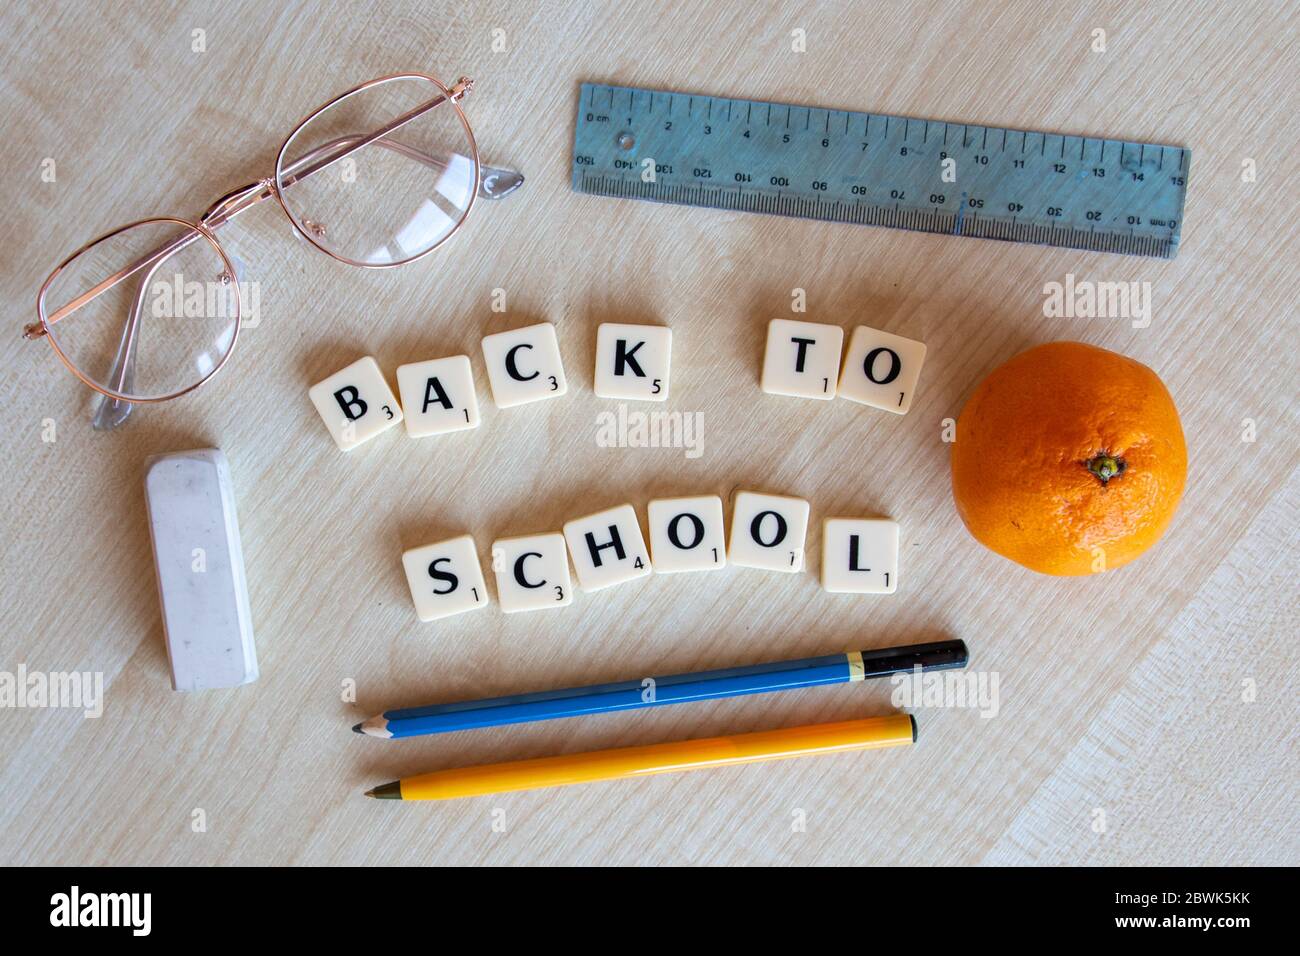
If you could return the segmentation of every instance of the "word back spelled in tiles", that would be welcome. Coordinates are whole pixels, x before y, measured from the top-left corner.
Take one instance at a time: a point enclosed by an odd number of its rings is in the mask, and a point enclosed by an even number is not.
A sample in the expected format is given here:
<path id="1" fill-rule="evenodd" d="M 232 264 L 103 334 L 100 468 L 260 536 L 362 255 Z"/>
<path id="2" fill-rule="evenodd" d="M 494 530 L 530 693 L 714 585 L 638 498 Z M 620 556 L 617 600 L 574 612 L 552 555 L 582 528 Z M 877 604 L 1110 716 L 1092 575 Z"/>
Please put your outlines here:
<path id="1" fill-rule="evenodd" d="M 551 322 L 535 325 L 487 336 L 481 342 L 494 402 L 500 409 L 565 395 L 567 388 L 555 327 Z"/>
<path id="2" fill-rule="evenodd" d="M 417 438 L 478 427 L 480 419 L 470 361 L 467 356 L 459 355 L 402 365 L 397 368 L 397 378 L 408 436 Z"/>
<path id="3" fill-rule="evenodd" d="M 668 327 L 605 323 L 598 327 L 594 379 L 594 393 L 601 397 L 632 400 L 665 401 L 668 396 L 672 333 Z"/>
<path id="4" fill-rule="evenodd" d="M 417 613 L 421 621 L 428 622 L 486 606 L 489 601 L 474 541 L 468 534 L 449 540 L 405 551 L 402 556 L 403 565 Z"/>
<path id="5" fill-rule="evenodd" d="M 499 539 L 492 545 L 492 564 L 495 575 L 499 602 L 503 611 L 511 613 L 569 606 L 572 601 L 572 588 L 564 535 L 557 533 Z"/>
<path id="6" fill-rule="evenodd" d="M 805 538 L 810 508 L 808 501 L 799 498 L 750 492 L 738 492 L 734 501 L 730 534 L 729 558 L 733 565 L 793 573 L 803 568 Z"/>
<path id="7" fill-rule="evenodd" d="M 567 542 L 580 585 L 585 591 L 594 591 L 651 574 L 651 563 L 634 507 L 628 504 L 567 522 L 564 526 L 564 536 Z"/>
<path id="8" fill-rule="evenodd" d="M 893 520 L 882 519 L 831 518 L 824 521 L 821 577 L 824 590 L 834 593 L 894 593 L 897 587 L 899 527 Z"/>
<path id="9" fill-rule="evenodd" d="M 308 394 L 338 447 L 344 451 L 348 451 L 403 421 L 402 409 L 374 358 L 366 356 L 311 387 Z"/>
<path id="10" fill-rule="evenodd" d="M 719 496 L 697 496 L 651 500 L 648 506 L 648 520 L 653 570 L 657 573 L 670 573 L 722 569 L 726 563 L 723 505 Z"/>
<path id="11" fill-rule="evenodd" d="M 844 331 L 838 326 L 774 318 L 769 324 L 760 386 L 762 391 L 772 394 L 826 400 L 836 396 Z"/>
<path id="12" fill-rule="evenodd" d="M 923 343 L 885 332 L 861 326 L 854 330 L 846 355 L 839 386 L 839 395 L 849 400 L 898 414 L 904 414 L 909 410 L 927 349 Z"/>

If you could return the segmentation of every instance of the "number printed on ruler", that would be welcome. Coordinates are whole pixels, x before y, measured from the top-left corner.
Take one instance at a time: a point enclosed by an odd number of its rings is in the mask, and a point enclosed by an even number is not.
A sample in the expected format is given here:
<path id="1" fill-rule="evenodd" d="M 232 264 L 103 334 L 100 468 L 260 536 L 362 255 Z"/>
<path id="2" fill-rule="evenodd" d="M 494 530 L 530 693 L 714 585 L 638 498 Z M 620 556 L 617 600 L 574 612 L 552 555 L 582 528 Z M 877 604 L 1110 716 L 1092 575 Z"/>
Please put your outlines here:
<path id="1" fill-rule="evenodd" d="M 1172 146 L 734 99 L 583 83 L 575 132 L 573 188 L 583 193 L 1058 246 L 1173 258 L 1179 245 L 1190 151 Z"/>

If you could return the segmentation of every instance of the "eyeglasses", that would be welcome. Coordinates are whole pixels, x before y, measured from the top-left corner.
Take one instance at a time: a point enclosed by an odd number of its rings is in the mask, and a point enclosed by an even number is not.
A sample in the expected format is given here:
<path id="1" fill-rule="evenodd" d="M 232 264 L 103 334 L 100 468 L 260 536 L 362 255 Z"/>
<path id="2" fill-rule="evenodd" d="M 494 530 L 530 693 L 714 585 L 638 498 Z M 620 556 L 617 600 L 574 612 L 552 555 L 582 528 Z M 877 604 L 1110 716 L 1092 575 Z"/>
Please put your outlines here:
<path id="1" fill-rule="evenodd" d="M 303 119 L 282 143 L 273 176 L 236 189 L 212 203 L 198 220 L 162 216 L 129 223 L 86 243 L 57 266 L 41 286 L 36 302 L 39 321 L 24 327 L 25 339 L 45 337 L 71 372 L 101 396 L 92 424 L 104 430 L 124 422 L 133 404 L 164 402 L 199 388 L 224 366 L 238 338 L 243 312 L 242 270 L 222 246 L 216 230 L 253 206 L 274 197 L 299 236 L 335 260 L 362 268 L 391 268 L 418 260 L 446 242 L 463 224 L 478 197 L 498 199 L 514 191 L 524 179 L 517 171 L 481 166 L 475 138 L 459 103 L 474 85 L 463 76 L 450 89 L 429 74 L 405 73 L 373 79 L 330 100 Z"/>

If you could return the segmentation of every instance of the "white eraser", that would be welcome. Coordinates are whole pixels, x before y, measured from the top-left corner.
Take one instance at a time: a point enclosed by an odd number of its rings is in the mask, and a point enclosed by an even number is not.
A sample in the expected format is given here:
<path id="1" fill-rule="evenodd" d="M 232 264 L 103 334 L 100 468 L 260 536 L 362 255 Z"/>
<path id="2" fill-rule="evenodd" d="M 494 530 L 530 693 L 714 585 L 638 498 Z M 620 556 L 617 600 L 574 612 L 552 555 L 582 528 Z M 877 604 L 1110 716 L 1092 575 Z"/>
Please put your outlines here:
<path id="1" fill-rule="evenodd" d="M 228 462 L 219 449 L 201 449 L 153 457 L 146 464 L 145 491 L 173 688 L 179 692 L 238 686 L 256 680 L 258 671 L 245 573 Z"/>

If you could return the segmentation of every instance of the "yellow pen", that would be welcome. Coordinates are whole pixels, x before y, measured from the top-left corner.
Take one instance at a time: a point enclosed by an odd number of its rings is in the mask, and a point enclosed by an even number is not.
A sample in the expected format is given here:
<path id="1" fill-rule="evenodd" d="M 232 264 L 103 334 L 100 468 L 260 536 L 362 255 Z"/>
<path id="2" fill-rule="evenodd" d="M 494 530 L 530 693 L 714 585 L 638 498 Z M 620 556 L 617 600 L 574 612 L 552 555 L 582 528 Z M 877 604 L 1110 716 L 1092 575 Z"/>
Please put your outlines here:
<path id="1" fill-rule="evenodd" d="M 895 714 L 863 719 L 719 737 L 683 741 L 444 770 L 388 783 L 365 792 L 367 797 L 401 800 L 441 800 L 635 777 L 813 755 L 910 745 L 916 741 L 916 720 L 909 714 Z"/>

